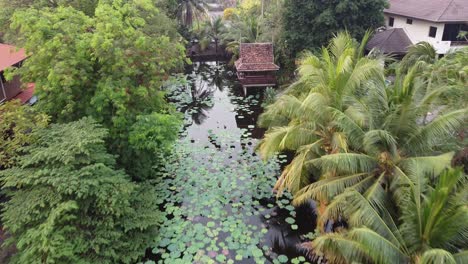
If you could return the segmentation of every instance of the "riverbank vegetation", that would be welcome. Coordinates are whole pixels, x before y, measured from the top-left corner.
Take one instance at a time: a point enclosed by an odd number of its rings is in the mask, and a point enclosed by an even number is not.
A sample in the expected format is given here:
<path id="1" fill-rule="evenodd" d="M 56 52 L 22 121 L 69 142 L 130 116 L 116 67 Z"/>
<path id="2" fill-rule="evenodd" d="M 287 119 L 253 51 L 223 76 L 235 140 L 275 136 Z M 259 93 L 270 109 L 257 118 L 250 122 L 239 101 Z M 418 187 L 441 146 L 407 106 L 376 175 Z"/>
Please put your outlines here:
<path id="1" fill-rule="evenodd" d="M 468 49 L 460 49 L 440 57 L 429 43 L 416 43 L 401 61 L 364 50 L 373 30 L 382 25 L 382 11 L 387 1 L 301 1 L 279 0 L 213 1 L 193 0 L 120 0 L 58 1 L 0 0 L 0 39 L 26 49 L 29 56 L 19 68 L 5 70 L 7 79 L 19 73 L 24 83 L 34 83 L 38 103 L 28 107 L 15 101 L 0 104 L 0 178 L 2 189 L 2 229 L 8 238 L 4 243 L 13 253 L 8 263 L 233 263 L 243 261 L 262 263 L 308 263 L 319 260 L 331 263 L 468 263 L 467 148 Z M 260 94 L 241 96 L 231 67 L 217 62 L 192 65 L 186 49 L 193 45 L 228 52 L 234 62 L 241 42 L 274 42 L 276 59 L 283 69 L 280 80 L 286 89 L 269 88 Z M 204 135 L 206 145 L 186 136 L 190 127 Z M 274 229 L 280 230 L 283 245 L 269 234 Z M 218 116 L 211 126 L 202 126 L 211 115 Z M 312 209 L 301 215 L 298 209 L 312 205 Z M 292 249 L 284 250 L 287 239 L 294 242 Z"/>
<path id="2" fill-rule="evenodd" d="M 24 83 L 34 83 L 38 102 L 33 108 L 12 103 L 2 104 L 2 130 L 9 137 L 2 137 L 1 151 L 2 169 L 1 173 L 3 190 L 7 197 L 2 218 L 3 227 L 10 236 L 8 243 L 14 245 L 18 253 L 11 259 L 10 263 L 68 263 L 73 262 L 96 263 L 135 262 L 142 257 L 156 236 L 161 215 L 154 186 L 147 182 L 156 177 L 182 125 L 181 115 L 166 100 L 161 87 L 172 73 L 181 72 L 186 62 L 184 43 L 176 28 L 176 24 L 150 1 L 94 1 L 83 10 L 82 2 L 52 3 L 46 1 L 33 5 L 16 0 L 5 6 L 15 9 L 7 20 L 11 29 L 6 37 L 13 38 L 16 45 L 25 48 L 30 56 L 18 70 L 8 72 L 9 75 L 20 74 Z"/>

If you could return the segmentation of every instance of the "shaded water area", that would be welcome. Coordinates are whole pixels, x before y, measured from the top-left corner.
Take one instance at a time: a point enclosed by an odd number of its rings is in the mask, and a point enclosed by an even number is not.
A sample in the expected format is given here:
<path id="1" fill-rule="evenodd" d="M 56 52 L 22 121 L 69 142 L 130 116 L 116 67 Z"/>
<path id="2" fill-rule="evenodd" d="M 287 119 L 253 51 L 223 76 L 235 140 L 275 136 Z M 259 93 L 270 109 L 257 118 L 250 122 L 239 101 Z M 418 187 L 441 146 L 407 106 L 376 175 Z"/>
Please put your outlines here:
<path id="1" fill-rule="evenodd" d="M 262 105 L 264 88 L 249 89 L 246 96 L 234 73 L 224 63 L 208 62 L 199 62 L 191 65 L 187 72 L 187 83 L 170 90 L 170 98 L 185 116 L 185 127 L 180 139 L 176 144 L 174 157 L 167 161 L 166 175 L 159 187 L 161 191 L 161 203 L 166 213 L 157 239 L 158 243 L 152 251 L 150 258 L 158 263 L 308 263 L 299 244 L 315 229 L 315 218 L 312 204 L 294 208 L 290 203 L 291 197 L 288 193 L 277 199 L 272 191 L 273 186 L 287 160 L 285 154 L 264 163 L 255 152 L 255 147 L 264 133 L 263 129 L 257 127 L 257 118 L 263 110 Z"/>

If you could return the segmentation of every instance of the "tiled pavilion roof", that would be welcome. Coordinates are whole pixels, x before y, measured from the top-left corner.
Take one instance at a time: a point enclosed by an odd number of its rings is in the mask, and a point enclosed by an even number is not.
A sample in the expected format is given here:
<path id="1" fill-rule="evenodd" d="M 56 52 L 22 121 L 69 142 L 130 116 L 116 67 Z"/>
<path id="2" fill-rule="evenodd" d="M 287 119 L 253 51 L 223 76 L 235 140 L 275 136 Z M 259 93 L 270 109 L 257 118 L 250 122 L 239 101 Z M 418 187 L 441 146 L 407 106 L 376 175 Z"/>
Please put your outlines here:
<path id="1" fill-rule="evenodd" d="M 19 62 L 27 58 L 24 49 L 17 49 L 16 47 L 9 45 L 0 43 L 0 72 L 11 66 L 12 66 Z"/>
<path id="2" fill-rule="evenodd" d="M 274 71 L 279 70 L 279 66 L 274 63 L 273 44 L 271 43 L 240 43 L 240 57 L 235 63 L 237 71 Z"/>

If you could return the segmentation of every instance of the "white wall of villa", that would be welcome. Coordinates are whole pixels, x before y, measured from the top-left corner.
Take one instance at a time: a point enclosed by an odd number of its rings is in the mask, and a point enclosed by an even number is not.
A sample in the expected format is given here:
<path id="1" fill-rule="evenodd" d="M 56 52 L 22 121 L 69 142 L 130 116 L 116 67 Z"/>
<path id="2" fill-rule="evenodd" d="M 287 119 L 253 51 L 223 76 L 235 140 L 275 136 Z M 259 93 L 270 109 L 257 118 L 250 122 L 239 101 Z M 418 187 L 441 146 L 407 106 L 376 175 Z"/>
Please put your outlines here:
<path id="1" fill-rule="evenodd" d="M 458 47 L 451 46 L 451 41 L 443 41 L 442 38 L 444 31 L 445 23 L 439 23 L 422 20 L 414 18 L 407 17 L 390 14 L 385 14 L 385 26 L 388 28 L 403 28 L 406 32 L 411 41 L 415 44 L 419 42 L 424 41 L 428 42 L 433 45 L 439 54 L 443 54 L 447 53 L 451 49 Z M 431 26 L 437 28 L 435 37 L 429 36 Z M 390 18 L 394 18 L 393 25 L 394 26 L 390 26 Z M 407 19 L 412 19 L 412 24 L 407 24 Z"/>

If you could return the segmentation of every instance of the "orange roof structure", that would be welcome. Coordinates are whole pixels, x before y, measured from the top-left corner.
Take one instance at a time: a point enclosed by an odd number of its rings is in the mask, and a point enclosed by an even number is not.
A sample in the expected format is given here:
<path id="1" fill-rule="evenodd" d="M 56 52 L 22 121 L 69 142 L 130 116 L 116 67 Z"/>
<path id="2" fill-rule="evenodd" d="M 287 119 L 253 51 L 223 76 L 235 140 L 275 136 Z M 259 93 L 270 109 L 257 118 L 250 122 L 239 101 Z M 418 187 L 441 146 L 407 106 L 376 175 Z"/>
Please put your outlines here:
<path id="1" fill-rule="evenodd" d="M 12 99 L 15 99 L 20 100 L 22 104 L 26 104 L 34 95 L 35 89 L 35 84 L 33 83 L 29 83 L 27 86 L 27 88 L 23 90 Z"/>
<path id="2" fill-rule="evenodd" d="M 0 72 L 5 70 L 5 69 L 18 63 L 19 62 L 23 61 L 27 57 L 24 49 L 19 49 L 13 46 L 5 44 L 0 43 Z"/>
<path id="3" fill-rule="evenodd" d="M 279 66 L 274 63 L 273 44 L 271 43 L 240 43 L 240 54 L 239 58 L 235 63 L 237 71 L 275 71 L 279 70 Z"/>

